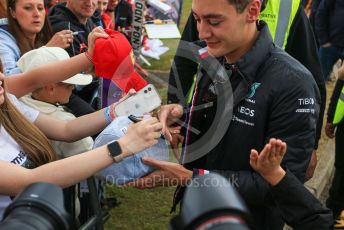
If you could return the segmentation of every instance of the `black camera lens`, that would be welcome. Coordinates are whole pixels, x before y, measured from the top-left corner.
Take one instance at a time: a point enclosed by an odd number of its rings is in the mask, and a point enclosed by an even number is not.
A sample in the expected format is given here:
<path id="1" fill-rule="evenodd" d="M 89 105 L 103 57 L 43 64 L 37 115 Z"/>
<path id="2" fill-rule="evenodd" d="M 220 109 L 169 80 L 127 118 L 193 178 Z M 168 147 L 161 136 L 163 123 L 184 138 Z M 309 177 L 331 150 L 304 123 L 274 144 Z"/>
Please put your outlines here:
<path id="1" fill-rule="evenodd" d="M 149 91 L 145 90 L 144 89 L 144 93 L 147 93 Z"/>
<path id="2" fill-rule="evenodd" d="M 41 230 L 45 229 L 58 230 L 64 230 L 71 229 L 72 223 L 70 216 L 64 209 L 63 194 L 62 189 L 55 185 L 44 183 L 37 183 L 31 185 L 15 198 L 13 202 L 7 207 L 4 214 L 4 218 L 0 225 L 0 229 L 13 230 L 22 228 L 30 230 L 32 229 Z"/>
<path id="3" fill-rule="evenodd" d="M 183 198 L 183 205 L 180 214 L 172 219 L 170 223 L 170 230 L 205 230 L 223 230 L 227 229 L 236 230 L 249 230 L 250 217 L 247 209 L 244 203 L 238 194 L 231 185 L 227 179 L 222 176 L 215 173 L 195 177 L 187 188 Z"/>
<path id="4" fill-rule="evenodd" d="M 148 91 L 151 91 L 152 90 L 150 86 L 148 89 Z"/>

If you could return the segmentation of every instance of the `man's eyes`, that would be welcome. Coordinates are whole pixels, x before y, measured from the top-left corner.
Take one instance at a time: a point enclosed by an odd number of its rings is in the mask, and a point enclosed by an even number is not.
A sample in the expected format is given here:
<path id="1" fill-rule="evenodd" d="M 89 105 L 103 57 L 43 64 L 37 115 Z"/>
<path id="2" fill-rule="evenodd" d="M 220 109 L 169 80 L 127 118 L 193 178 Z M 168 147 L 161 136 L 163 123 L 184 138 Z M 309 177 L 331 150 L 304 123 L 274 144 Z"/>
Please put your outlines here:
<path id="1" fill-rule="evenodd" d="M 208 23 L 212 26 L 216 26 L 220 24 L 222 22 L 218 20 L 208 20 Z"/>

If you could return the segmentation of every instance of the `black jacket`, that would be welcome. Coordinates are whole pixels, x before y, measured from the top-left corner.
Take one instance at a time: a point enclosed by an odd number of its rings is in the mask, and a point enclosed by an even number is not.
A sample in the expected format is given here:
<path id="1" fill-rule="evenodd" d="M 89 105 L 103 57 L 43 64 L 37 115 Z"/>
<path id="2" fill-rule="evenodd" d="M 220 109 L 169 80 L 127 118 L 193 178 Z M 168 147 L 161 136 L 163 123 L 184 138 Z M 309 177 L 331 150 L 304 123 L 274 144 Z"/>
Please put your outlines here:
<path id="1" fill-rule="evenodd" d="M 297 230 L 317 229 L 326 230 L 333 229 L 333 218 L 331 210 L 327 208 L 323 207 L 319 200 L 318 200 L 295 178 L 293 174 L 287 171 L 285 177 L 275 186 L 271 187 L 271 193 L 276 203 L 279 208 L 286 223 L 294 229 Z"/>
<path id="2" fill-rule="evenodd" d="M 131 26 L 132 22 L 133 12 L 131 4 L 129 3 L 125 0 L 121 0 L 118 4 L 115 9 L 115 29 L 118 30 L 118 27 L 125 28 Z"/>
<path id="3" fill-rule="evenodd" d="M 302 183 L 309 163 L 315 140 L 315 132 L 318 115 L 320 97 L 317 85 L 309 71 L 297 61 L 279 48 L 274 46 L 270 33 L 265 23 L 261 21 L 261 32 L 253 48 L 233 65 L 229 66 L 228 72 L 233 72 L 230 77 L 232 87 L 234 92 L 232 117 L 228 106 L 219 105 L 219 101 L 230 102 L 230 98 L 223 98 L 223 95 L 214 92 L 223 92 L 224 83 L 218 80 L 212 80 L 205 71 L 201 70 L 195 94 L 193 106 L 186 119 L 188 127 L 201 132 L 197 134 L 190 130 L 186 135 L 186 152 L 183 156 L 183 162 L 187 168 L 201 168 L 217 172 L 232 180 L 252 212 L 257 228 L 265 229 L 270 224 L 268 208 L 274 207 L 270 198 L 269 202 L 269 186 L 262 177 L 253 171 L 249 164 L 249 156 L 251 148 L 261 151 L 270 138 L 279 138 L 287 142 L 288 148 L 283 161 L 283 166 L 292 172 Z M 208 148 L 209 150 L 206 155 L 196 160 L 190 160 L 196 154 Z M 224 127 L 225 119 L 230 121 L 229 127 L 225 131 L 224 136 L 219 136 L 220 129 Z M 219 141 L 215 146 L 211 146 L 213 139 Z M 221 114 L 218 120 L 217 114 Z"/>
<path id="4" fill-rule="evenodd" d="M 340 0 L 322 0 L 317 10 L 316 17 L 316 21 L 315 26 L 320 45 L 322 45 L 329 42 L 336 46 L 344 48 L 344 25 L 343 21 L 344 15 L 344 1 Z"/>
<path id="5" fill-rule="evenodd" d="M 74 14 L 65 6 L 67 4 L 57 4 L 52 8 L 50 10 L 48 16 L 52 27 L 54 32 L 55 33 L 65 29 L 69 29 L 73 31 L 73 32 L 78 31 L 85 31 L 82 33 L 77 34 L 79 35 L 74 36 L 74 40 L 71 46 L 65 49 L 71 57 L 72 57 L 87 50 L 88 40 L 87 41 L 88 35 L 96 25 L 93 22 L 91 18 L 88 19 L 86 25 L 81 24 Z"/>
<path id="6" fill-rule="evenodd" d="M 307 17 L 304 12 L 301 4 L 291 27 L 285 51 L 304 65 L 312 74 L 316 82 L 320 92 L 321 98 L 321 104 L 317 128 L 316 142 L 315 143 L 314 149 L 317 149 L 319 139 L 320 139 L 324 113 L 326 100 L 326 88 L 324 79 L 322 73 L 318 56 L 318 50 L 312 29 Z M 197 70 L 197 64 L 179 55 L 178 56 L 178 50 L 171 69 L 169 80 L 168 99 L 168 103 L 178 103 L 185 104 L 186 102 L 185 96 L 192 85 L 193 77 Z M 196 21 L 191 13 L 184 29 L 181 40 L 190 42 L 199 40 L 198 33 L 196 25 Z"/>

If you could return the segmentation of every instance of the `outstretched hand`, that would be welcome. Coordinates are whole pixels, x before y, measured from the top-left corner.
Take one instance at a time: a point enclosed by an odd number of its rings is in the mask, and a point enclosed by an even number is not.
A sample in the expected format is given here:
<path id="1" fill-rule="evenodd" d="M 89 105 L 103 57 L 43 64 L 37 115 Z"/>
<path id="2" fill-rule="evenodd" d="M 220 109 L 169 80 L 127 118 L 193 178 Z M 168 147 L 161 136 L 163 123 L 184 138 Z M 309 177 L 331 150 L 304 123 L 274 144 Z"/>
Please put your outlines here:
<path id="1" fill-rule="evenodd" d="M 252 168 L 256 171 L 266 180 L 272 185 L 277 185 L 286 173 L 280 165 L 287 148 L 286 143 L 278 139 L 271 138 L 268 144 L 266 144 L 263 150 L 258 154 L 257 150 L 252 149 L 250 156 L 250 164 Z"/>
<path id="2" fill-rule="evenodd" d="M 153 158 L 149 157 L 142 157 L 143 162 L 147 165 L 153 166 L 157 170 L 148 175 L 144 177 L 128 183 L 127 186 L 135 187 L 141 189 L 158 187 L 159 186 L 169 186 L 186 185 L 192 178 L 193 172 L 185 168 L 181 165 L 177 163 L 170 162 L 157 160 Z"/>

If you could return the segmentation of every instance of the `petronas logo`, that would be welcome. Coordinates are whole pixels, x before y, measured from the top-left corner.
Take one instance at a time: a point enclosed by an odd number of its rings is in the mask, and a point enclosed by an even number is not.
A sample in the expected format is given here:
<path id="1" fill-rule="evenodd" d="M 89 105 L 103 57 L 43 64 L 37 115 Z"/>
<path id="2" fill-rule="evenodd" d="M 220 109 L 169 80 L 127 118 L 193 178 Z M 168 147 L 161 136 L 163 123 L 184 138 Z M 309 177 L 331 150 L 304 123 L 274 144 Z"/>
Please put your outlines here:
<path id="1" fill-rule="evenodd" d="M 253 83 L 251 86 L 250 91 L 249 89 L 249 93 L 248 93 L 246 98 L 252 98 L 254 96 L 257 89 L 261 84 L 262 83 Z"/>

